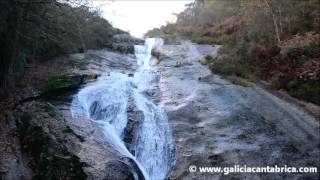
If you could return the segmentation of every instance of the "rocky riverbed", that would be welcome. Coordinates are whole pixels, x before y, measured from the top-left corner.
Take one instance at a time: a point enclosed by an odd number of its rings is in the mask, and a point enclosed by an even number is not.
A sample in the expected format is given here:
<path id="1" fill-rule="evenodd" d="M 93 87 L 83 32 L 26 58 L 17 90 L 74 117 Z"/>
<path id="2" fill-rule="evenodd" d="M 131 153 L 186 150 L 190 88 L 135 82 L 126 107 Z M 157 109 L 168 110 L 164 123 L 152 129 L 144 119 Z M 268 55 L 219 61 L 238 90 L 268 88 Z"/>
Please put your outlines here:
<path id="1" fill-rule="evenodd" d="M 294 174 L 284 173 L 274 174 L 234 173 L 227 175 L 220 173 L 202 173 L 189 171 L 190 165 L 201 166 L 207 166 L 228 167 L 236 165 L 259 166 L 272 166 L 319 167 L 319 121 L 300 107 L 275 96 L 258 86 L 248 88 L 233 84 L 210 72 L 206 66 L 202 65 L 199 61 L 207 55 L 216 56 L 218 49 L 207 45 L 196 45 L 184 41 L 181 45 L 165 45 L 156 52 L 158 59 L 153 58 L 152 61 L 157 77 L 144 93 L 146 97 L 166 110 L 174 141 L 175 151 L 174 166 L 168 175 L 168 179 L 317 179 L 318 173 Z M 135 56 L 131 54 L 122 54 L 104 50 L 100 50 L 59 58 L 51 64 L 51 70 L 47 69 L 48 64 L 37 66 L 33 76 L 27 76 L 33 83 L 22 84 L 15 97 L 10 98 L 1 104 L 1 124 L 0 175 L 1 179 L 30 179 L 35 176 L 42 178 L 62 177 L 64 179 L 130 179 L 138 178 L 143 179 L 142 173 L 137 164 L 114 149 L 97 123 L 85 118 L 75 118 L 71 116 L 71 99 L 80 88 L 88 86 L 100 76 L 116 72 L 132 76 L 138 67 Z M 125 132 L 124 140 L 129 151 L 134 154 L 133 142 L 142 117 L 141 112 L 130 102 L 127 108 L 128 122 Z M 48 93 L 54 93 L 54 98 L 47 98 Z M 53 72 L 55 68 L 61 68 L 58 74 Z"/>

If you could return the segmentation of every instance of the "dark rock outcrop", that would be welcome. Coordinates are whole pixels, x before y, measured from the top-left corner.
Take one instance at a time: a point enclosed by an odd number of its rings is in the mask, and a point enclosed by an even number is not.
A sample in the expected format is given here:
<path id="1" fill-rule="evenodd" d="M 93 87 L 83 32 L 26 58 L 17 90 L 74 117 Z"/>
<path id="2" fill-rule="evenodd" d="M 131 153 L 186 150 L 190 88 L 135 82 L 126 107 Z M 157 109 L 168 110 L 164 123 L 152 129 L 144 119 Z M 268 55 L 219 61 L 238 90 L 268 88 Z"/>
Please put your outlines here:
<path id="1" fill-rule="evenodd" d="M 139 127 L 144 118 L 143 112 L 138 109 L 134 103 L 132 97 L 130 97 L 129 104 L 127 110 L 127 114 L 128 122 L 123 134 L 123 141 L 124 141 L 126 146 L 130 152 L 134 155 L 135 153 L 135 149 L 134 147 L 135 141 Z"/>
<path id="2" fill-rule="evenodd" d="M 119 177 L 124 180 L 134 180 L 138 179 L 141 180 L 145 180 L 145 178 L 143 174 L 137 165 L 132 159 L 128 158 L 122 158 L 121 160 L 117 160 L 108 162 L 106 166 L 106 172 L 107 172 L 104 178 L 104 180 L 119 179 Z"/>
<path id="3" fill-rule="evenodd" d="M 114 35 L 112 39 L 112 43 L 106 44 L 106 48 L 107 47 L 113 50 L 118 51 L 122 53 L 130 54 L 134 53 L 134 45 L 141 44 L 145 43 L 144 42 L 144 40 L 132 37 L 131 35 L 127 34 L 116 34 L 118 35 Z"/>
<path id="4" fill-rule="evenodd" d="M 83 82 L 83 78 L 84 79 L 82 75 L 64 75 L 60 76 L 50 78 L 47 84 L 44 88 L 41 94 L 41 96 L 47 99 L 52 99 L 52 98 L 56 99 L 57 98 L 61 99 L 60 97 L 65 94 L 71 91 L 78 89 Z"/>

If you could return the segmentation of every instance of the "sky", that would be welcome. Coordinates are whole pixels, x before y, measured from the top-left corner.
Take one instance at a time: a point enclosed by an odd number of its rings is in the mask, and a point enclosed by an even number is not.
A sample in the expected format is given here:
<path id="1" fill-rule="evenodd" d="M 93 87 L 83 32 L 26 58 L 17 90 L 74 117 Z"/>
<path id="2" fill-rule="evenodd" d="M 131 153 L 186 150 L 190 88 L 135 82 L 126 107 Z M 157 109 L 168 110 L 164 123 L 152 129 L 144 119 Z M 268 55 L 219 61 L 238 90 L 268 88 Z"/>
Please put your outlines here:
<path id="1" fill-rule="evenodd" d="M 194 0 L 92 0 L 94 5 L 98 7 L 102 12 L 102 16 L 108 20 L 113 26 L 121 29 L 127 31 L 136 37 L 142 37 L 144 33 L 151 29 L 165 25 L 167 21 L 170 22 L 174 22 L 175 18 L 174 14 L 181 12 L 185 9 L 185 5 L 192 2 Z"/>

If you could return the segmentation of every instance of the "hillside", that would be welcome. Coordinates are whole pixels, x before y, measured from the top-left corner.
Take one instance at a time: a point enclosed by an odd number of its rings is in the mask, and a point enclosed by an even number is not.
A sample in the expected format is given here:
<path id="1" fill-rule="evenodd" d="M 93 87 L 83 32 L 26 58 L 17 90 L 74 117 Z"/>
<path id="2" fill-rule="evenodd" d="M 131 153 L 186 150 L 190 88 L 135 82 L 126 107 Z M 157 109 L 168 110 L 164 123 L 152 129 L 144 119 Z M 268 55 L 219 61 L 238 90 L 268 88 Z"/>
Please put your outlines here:
<path id="1" fill-rule="evenodd" d="M 109 22 L 100 16 L 99 11 L 86 5 L 83 1 L 74 0 L 67 3 L 61 3 L 65 1 L 51 0 L 33 0 L 29 1 L 23 0 L 5 0 L 0 2 L 1 9 L 0 16 L 0 40 L 2 47 L 0 50 L 0 98 L 9 93 L 23 77 L 26 68 L 32 64 L 47 60 L 58 55 L 79 52 L 83 52 L 89 49 L 109 48 L 126 53 L 127 52 L 133 53 L 133 40 L 128 33 L 116 28 L 112 27 Z M 114 38 L 118 33 L 119 35 Z"/>
<path id="2" fill-rule="evenodd" d="M 278 1 L 272 0 L 231 0 L 227 1 L 219 0 L 197 0 L 193 3 L 188 5 L 187 9 L 183 12 L 177 15 L 177 22 L 149 31 L 145 36 L 160 36 L 171 40 L 180 38 L 187 39 L 191 39 L 194 43 L 217 45 L 223 45 L 219 52 L 219 57 L 215 59 L 209 58 L 204 60 L 204 64 L 209 65 L 213 72 L 221 74 L 227 78 L 234 79 L 244 78 L 249 81 L 265 80 L 275 89 L 281 89 L 286 91 L 292 96 L 319 105 L 320 99 L 320 32 L 319 34 L 320 6 L 319 1 L 313 0 L 300 1 L 296 0 L 290 1 L 282 0 Z"/>

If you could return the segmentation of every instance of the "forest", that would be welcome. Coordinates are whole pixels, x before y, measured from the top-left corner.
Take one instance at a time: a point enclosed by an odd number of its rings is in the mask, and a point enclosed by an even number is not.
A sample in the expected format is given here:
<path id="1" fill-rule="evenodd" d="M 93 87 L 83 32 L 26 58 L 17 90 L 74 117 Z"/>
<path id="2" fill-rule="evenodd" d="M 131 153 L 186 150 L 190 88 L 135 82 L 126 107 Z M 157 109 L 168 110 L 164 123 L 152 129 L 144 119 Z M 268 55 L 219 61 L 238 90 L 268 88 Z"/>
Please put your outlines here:
<path id="1" fill-rule="evenodd" d="M 222 0 L 197 0 L 193 3 L 189 4 L 185 11 L 177 15 L 177 23 L 167 23 L 169 24 L 149 31 L 146 35 L 149 36 L 159 35 L 166 38 L 173 39 L 180 37 L 191 40 L 196 43 L 218 45 L 222 45 L 220 52 L 220 56 L 216 59 L 208 58 L 205 63 L 211 68 L 213 72 L 221 74 L 232 79 L 243 78 L 249 81 L 255 82 L 261 79 L 270 83 L 273 88 L 286 90 L 290 95 L 316 104 L 320 103 L 320 36 L 319 32 L 320 12 L 319 14 L 320 4 L 318 0 L 230 0 L 226 1 Z"/>
<path id="2" fill-rule="evenodd" d="M 108 21 L 102 18 L 98 10 L 87 5 L 87 1 L 77 0 L 66 1 L 50 0 L 5 0 L 0 2 L 1 11 L 0 14 L 0 40 L 2 47 L 0 50 L 0 95 L 5 96 L 15 85 L 16 81 L 22 78 L 25 68 L 28 63 L 37 62 L 49 59 L 58 55 L 77 52 L 83 52 L 88 49 L 93 49 L 107 47 L 112 47 L 112 37 L 116 34 L 128 34 L 120 29 L 112 27 Z"/>

